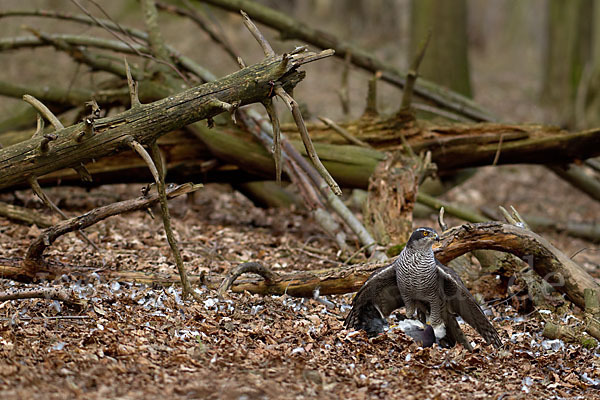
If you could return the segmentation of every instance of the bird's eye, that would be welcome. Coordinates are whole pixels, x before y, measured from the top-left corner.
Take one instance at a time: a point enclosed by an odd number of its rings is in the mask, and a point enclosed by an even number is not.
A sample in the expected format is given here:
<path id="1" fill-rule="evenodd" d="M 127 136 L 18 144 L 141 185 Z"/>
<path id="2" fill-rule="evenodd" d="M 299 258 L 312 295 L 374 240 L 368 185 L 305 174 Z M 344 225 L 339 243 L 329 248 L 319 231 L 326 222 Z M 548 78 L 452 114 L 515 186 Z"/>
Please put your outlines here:
<path id="1" fill-rule="evenodd" d="M 429 232 L 425 231 L 423 231 L 423 236 L 428 236 L 429 234 Z"/>

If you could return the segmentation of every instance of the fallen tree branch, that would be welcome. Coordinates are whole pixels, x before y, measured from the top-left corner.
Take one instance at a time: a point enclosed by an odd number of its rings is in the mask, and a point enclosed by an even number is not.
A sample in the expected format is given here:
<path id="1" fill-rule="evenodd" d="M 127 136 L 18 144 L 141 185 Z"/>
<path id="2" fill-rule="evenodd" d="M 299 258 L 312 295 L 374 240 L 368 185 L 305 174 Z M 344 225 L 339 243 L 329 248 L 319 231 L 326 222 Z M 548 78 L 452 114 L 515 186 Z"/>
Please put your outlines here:
<path id="1" fill-rule="evenodd" d="M 271 282 L 277 279 L 278 275 L 274 273 L 269 269 L 265 267 L 259 262 L 248 262 L 240 265 L 233 269 L 228 275 L 222 282 L 219 287 L 218 290 L 219 297 L 223 297 L 226 291 L 230 289 L 232 285 L 239 276 L 246 273 L 252 273 L 260 275 L 266 282 Z"/>
<path id="2" fill-rule="evenodd" d="M 405 79 L 406 73 L 400 71 L 394 66 L 382 62 L 365 50 L 348 42 L 342 40 L 329 33 L 314 29 L 285 14 L 253 1 L 245 0 L 204 0 L 206 2 L 234 13 L 244 10 L 254 20 L 279 31 L 284 40 L 298 39 L 323 49 L 328 48 L 334 49 L 337 57 L 344 59 L 347 55 L 353 64 L 372 73 L 382 71 L 382 79 L 401 88 L 405 86 Z M 425 80 L 421 79 L 415 86 L 414 92 L 440 106 L 479 121 L 493 119 L 490 113 L 477 106 L 472 100 Z"/>
<path id="3" fill-rule="evenodd" d="M 600 180 L 590 175 L 585 173 L 581 167 L 572 164 L 570 165 L 551 165 L 549 168 L 560 177 L 568 182 L 597 201 L 600 201 Z"/>
<path id="4" fill-rule="evenodd" d="M 443 233 L 441 245 L 435 249 L 436 257 L 444 263 L 473 250 L 482 249 L 496 250 L 511 253 L 524 260 L 532 262 L 532 268 L 558 291 L 564 294 L 574 303 L 583 308 L 585 303 L 584 298 L 584 289 L 589 288 L 599 289 L 598 283 L 584 270 L 541 236 L 522 228 L 496 222 L 468 224 L 452 228 Z M 270 283 L 253 281 L 240 282 L 232 287 L 233 291 L 240 292 L 246 290 L 253 293 L 266 294 L 286 294 L 302 297 L 311 297 L 315 288 L 320 287 L 320 293 L 324 295 L 346 293 L 358 290 L 373 271 L 386 264 L 377 263 L 357 265 L 324 271 L 305 272 L 286 275 Z"/>
<path id="5" fill-rule="evenodd" d="M 530 264 L 535 272 L 543 278 L 558 291 L 564 294 L 574 303 L 580 307 L 585 307 L 584 294 L 584 289 L 588 288 L 599 289 L 598 282 L 573 261 L 544 238 L 528 230 L 511 225 L 494 222 L 469 224 L 449 229 L 443 234 L 440 247 L 436 249 L 436 255 L 441 262 L 446 262 L 470 251 L 478 249 L 488 249 L 512 253 Z"/>
<path id="6" fill-rule="evenodd" d="M 597 282 L 579 266 L 543 238 L 536 234 L 521 228 L 496 222 L 487 223 L 468 224 L 452 228 L 443 233 L 441 246 L 435 249 L 437 258 L 444 263 L 470 251 L 478 249 L 496 250 L 511 253 L 526 261 L 533 259 L 533 269 L 556 289 L 581 308 L 585 307 L 584 288 L 599 289 Z M 373 271 L 389 263 L 371 263 L 324 270 L 310 271 L 281 275 L 268 281 L 247 280 L 239 281 L 231 286 L 233 292 L 248 292 L 265 295 L 281 295 L 285 293 L 291 296 L 313 298 L 315 288 L 319 288 L 321 295 L 341 294 L 357 291 Z M 141 272 L 103 270 L 97 272 L 108 279 L 165 284 L 178 282 L 180 277 L 154 275 Z M 32 277 L 23 276 L 20 266 L 21 260 L 0 258 L 0 274 L 10 279 L 28 280 Z M 49 262 L 37 274 L 51 279 L 67 271 L 74 275 L 87 273 L 79 268 Z M 191 282 L 201 282 L 209 288 L 217 290 L 223 280 L 219 278 L 207 280 L 202 277 L 191 277 Z"/>
<path id="7" fill-rule="evenodd" d="M 28 224 L 34 224 L 40 228 L 46 228 L 52 225 L 51 219 L 45 216 L 34 210 L 29 209 L 2 202 L 0 202 L 0 216 L 10 219 L 14 221 L 22 222 Z"/>
<path id="8" fill-rule="evenodd" d="M 39 264 L 45 249 L 49 246 L 59 237 L 66 233 L 85 228 L 109 217 L 127 212 L 144 209 L 150 207 L 158 202 L 159 198 L 157 193 L 152 193 L 147 196 L 143 196 L 133 199 L 111 204 L 94 209 L 82 215 L 68 219 L 46 229 L 30 244 L 26 254 L 25 262 L 32 262 Z M 167 189 L 167 196 L 170 198 L 193 192 L 203 186 L 190 183 Z M 37 265 L 42 269 L 43 265 Z"/>
<path id="9" fill-rule="evenodd" d="M 0 292 L 0 301 L 24 299 L 32 299 L 36 298 L 61 301 L 66 303 L 75 304 L 79 304 L 64 288 L 44 288 L 42 289 L 36 289 L 32 290 L 28 289 L 24 290 L 19 290 L 12 292 Z"/>
<path id="10" fill-rule="evenodd" d="M 290 56 L 285 68 L 281 68 L 282 56 L 268 59 L 216 81 L 175 94 L 167 98 L 126 111 L 117 115 L 95 120 L 94 128 L 96 133 L 93 137 L 80 142 L 76 141 L 78 134 L 86 128 L 82 123 L 57 131 L 57 137 L 47 154 L 38 155 L 37 150 L 40 146 L 41 138 L 32 138 L 26 141 L 0 150 L 0 189 L 23 182 L 27 177 L 36 177 L 59 169 L 76 165 L 126 149 L 131 138 L 142 144 L 147 144 L 164 134 L 193 122 L 213 116 L 222 112 L 222 108 L 214 106 L 214 99 L 230 104 L 238 102 L 242 105 L 260 101 L 268 96 L 272 88 L 271 82 L 277 82 L 288 88 L 295 86 L 304 76 L 296 69 L 310 60 L 318 58 L 312 53 Z M 253 84 L 245 84 L 250 80 Z"/>

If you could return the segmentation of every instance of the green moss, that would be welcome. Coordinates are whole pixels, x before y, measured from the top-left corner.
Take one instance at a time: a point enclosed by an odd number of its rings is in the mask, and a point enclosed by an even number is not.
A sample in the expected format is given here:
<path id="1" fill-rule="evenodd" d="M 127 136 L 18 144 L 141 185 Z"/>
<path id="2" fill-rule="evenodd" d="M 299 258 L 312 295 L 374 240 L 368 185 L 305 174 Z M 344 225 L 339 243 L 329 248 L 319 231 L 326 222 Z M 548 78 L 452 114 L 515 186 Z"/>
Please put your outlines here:
<path id="1" fill-rule="evenodd" d="M 389 257 L 394 257 L 398 255 L 402 250 L 405 247 L 406 243 L 402 243 L 402 244 L 393 245 L 388 247 L 386 251 L 386 255 Z"/>
<path id="2" fill-rule="evenodd" d="M 596 348 L 598 345 L 598 343 L 594 338 L 590 337 L 584 337 L 580 338 L 580 343 L 584 348 L 591 349 Z"/>

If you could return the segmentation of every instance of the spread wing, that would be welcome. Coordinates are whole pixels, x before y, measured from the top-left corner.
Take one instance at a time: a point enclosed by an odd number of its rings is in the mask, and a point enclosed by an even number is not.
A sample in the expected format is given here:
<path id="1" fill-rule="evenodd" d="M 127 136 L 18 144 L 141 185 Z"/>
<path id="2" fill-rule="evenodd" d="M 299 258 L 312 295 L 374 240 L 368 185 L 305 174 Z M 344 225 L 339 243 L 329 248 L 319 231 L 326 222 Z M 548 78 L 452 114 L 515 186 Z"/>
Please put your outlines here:
<path id="1" fill-rule="evenodd" d="M 497 332 L 483 312 L 481 308 L 464 284 L 459 276 L 455 271 L 441 263 L 436 259 L 437 268 L 441 278 L 443 279 L 443 294 L 450 311 L 461 316 L 463 320 L 474 328 L 484 339 L 489 344 L 493 344 L 497 349 L 503 345 Z"/>
<path id="2" fill-rule="evenodd" d="M 370 337 L 382 332 L 387 323 L 386 318 L 396 309 L 404 306 L 396 281 L 396 274 L 392 263 L 373 272 L 357 293 L 352 302 L 352 308 L 345 320 L 344 325 L 346 328 L 359 329 L 365 330 Z"/>

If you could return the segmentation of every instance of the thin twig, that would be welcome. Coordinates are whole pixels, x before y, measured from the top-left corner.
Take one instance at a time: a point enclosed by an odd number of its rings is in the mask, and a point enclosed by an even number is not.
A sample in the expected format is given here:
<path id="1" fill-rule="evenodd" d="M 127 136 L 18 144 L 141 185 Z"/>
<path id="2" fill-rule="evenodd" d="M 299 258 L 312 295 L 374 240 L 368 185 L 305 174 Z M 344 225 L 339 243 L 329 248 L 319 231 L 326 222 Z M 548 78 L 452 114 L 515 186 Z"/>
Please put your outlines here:
<path id="1" fill-rule="evenodd" d="M 339 186 L 323 165 L 318 156 L 309 135 L 305 124 L 297 103 L 281 86 L 277 86 L 275 89 L 276 94 L 282 99 L 292 113 L 308 155 L 314 166 L 332 190 L 335 195 L 340 196 L 342 193 Z"/>
<path id="2" fill-rule="evenodd" d="M 347 140 L 352 143 L 362 147 L 369 148 L 373 148 L 369 144 L 357 138 L 345 129 L 340 126 L 332 120 L 328 118 L 324 117 L 318 117 L 324 124 L 328 126 Z"/>
<path id="3" fill-rule="evenodd" d="M 499 208 L 502 214 L 508 223 L 512 225 L 518 226 L 518 221 L 514 219 L 514 218 L 503 206 L 499 206 Z"/>
<path id="4" fill-rule="evenodd" d="M 164 178 L 165 173 L 162 160 L 158 146 L 155 141 L 150 145 L 151 153 L 150 155 L 141 144 L 135 141 L 131 141 L 130 146 L 145 162 L 150 170 L 155 180 L 159 197 L 161 207 L 163 223 L 168 242 L 173 253 L 180 276 L 184 296 L 191 295 L 194 299 L 199 300 L 199 295 L 191 287 L 173 231 L 171 225 Z"/>
<path id="5" fill-rule="evenodd" d="M 135 141 L 131 141 L 129 145 L 143 160 L 146 164 L 150 171 L 157 185 L 160 180 L 160 176 L 156 166 L 152 159 L 150 155 L 146 150 L 139 142 Z"/>
<path id="6" fill-rule="evenodd" d="M 105 17 L 112 23 L 116 26 L 117 30 L 127 37 L 133 42 L 143 45 L 144 43 L 140 40 L 135 37 L 130 30 L 126 29 L 117 22 L 112 19 L 112 18 L 106 11 L 97 1 L 93 0 L 86 0 L 88 1 L 96 6 Z M 105 28 L 107 27 L 102 27 Z"/>
<path id="7" fill-rule="evenodd" d="M 271 98 L 269 98 L 265 100 L 264 99 L 263 103 L 272 125 L 273 129 L 273 142 L 272 151 L 275 164 L 276 174 L 276 183 L 281 184 L 282 164 L 281 156 L 282 158 L 281 142 L 281 134 L 280 125 L 276 109 Z"/>
<path id="8" fill-rule="evenodd" d="M 84 7 L 76 0 L 70 0 L 80 9 L 93 21 L 95 25 L 99 26 L 116 38 L 119 42 L 123 43 L 128 46 L 131 50 L 141 57 L 147 57 L 152 55 L 142 53 L 134 46 L 119 36 L 115 31 L 120 29 L 122 32 L 124 28 L 122 28 L 112 20 L 110 22 L 115 25 L 111 28 L 105 21 L 97 18 L 89 11 Z"/>
<path id="9" fill-rule="evenodd" d="M 511 205 L 510 207 L 512 214 L 517 222 L 521 224 L 522 226 L 523 227 L 528 230 L 531 230 L 530 226 L 528 224 L 521 216 L 516 209 L 516 208 Z"/>
<path id="10" fill-rule="evenodd" d="M 423 59 L 430 40 L 432 34 L 432 30 L 429 30 L 424 40 L 420 43 L 418 52 L 408 72 L 407 71 L 406 82 L 403 90 L 403 94 L 400 111 L 404 111 L 409 109 L 411 105 L 415 83 L 418 77 L 418 70 Z"/>
<path id="11" fill-rule="evenodd" d="M 445 208 L 442 206 L 439 211 L 438 218 L 438 223 L 440 227 L 442 232 L 446 231 L 448 229 L 448 225 L 446 223 L 444 219 L 444 216 Z"/>
<path id="12" fill-rule="evenodd" d="M 346 265 L 350 264 L 353 259 L 359 254 L 373 246 L 377 245 L 377 243 L 376 242 L 372 242 L 372 243 L 364 245 L 357 250 L 345 260 L 343 264 Z"/>
<path id="13" fill-rule="evenodd" d="M 42 189 L 38 182 L 34 177 L 30 177 L 27 181 L 33 191 L 48 208 L 54 211 L 60 215 L 64 219 L 68 219 L 67 215 L 57 206 L 55 205 Z M 95 243 L 88 238 L 83 231 L 77 229 L 76 233 L 86 242 L 93 247 L 96 252 L 100 255 L 102 254 L 100 250 Z M 102 265 L 105 263 L 104 258 L 101 256 Z"/>
<path id="14" fill-rule="evenodd" d="M 245 25 L 250 32 L 257 41 L 261 47 L 266 57 L 273 57 L 276 55 L 274 51 L 271 46 L 254 23 L 252 22 L 247 13 L 242 10 L 240 10 Z"/>
<path id="15" fill-rule="evenodd" d="M 501 134 L 498 142 L 498 147 L 493 160 L 492 166 L 496 166 L 499 160 L 500 155 L 503 141 L 504 134 Z"/>
<path id="16" fill-rule="evenodd" d="M 133 79 L 131 73 L 130 67 L 127 61 L 126 57 L 124 57 L 124 60 L 126 72 L 129 91 L 130 98 L 131 108 L 136 108 L 142 105 L 139 99 L 138 92 L 138 84 Z"/>
<path id="17" fill-rule="evenodd" d="M 40 114 L 38 112 L 36 119 L 36 130 L 32 136 L 32 138 L 38 137 L 42 135 L 44 131 L 44 120 Z"/>
<path id="18" fill-rule="evenodd" d="M 163 64 L 170 68 L 187 84 L 189 83 L 186 77 L 179 71 L 175 65 L 168 61 L 168 57 L 164 60 L 156 57 L 151 54 L 141 52 L 134 46 L 117 35 L 115 31 L 116 29 L 123 31 L 123 28 L 119 25 L 111 21 L 115 29 L 113 29 L 104 21 L 95 17 L 84 7 L 76 0 L 70 0 L 79 8 L 97 25 L 101 27 L 114 36 L 121 42 L 125 44 L 133 50 L 138 56 L 150 59 L 160 64 Z M 145 39 L 152 45 L 149 34 Z M 101 9 L 98 3 L 94 2 L 95 5 Z M 103 11 L 105 15 L 109 15 Z"/>
<path id="19" fill-rule="evenodd" d="M 210 27 L 208 22 L 196 11 L 188 1 L 183 2 L 189 8 L 185 9 L 172 4 L 168 4 L 160 2 L 156 2 L 157 8 L 186 17 L 193 21 L 200 28 L 209 35 L 209 37 L 223 49 L 233 60 L 237 62 L 237 58 L 236 52 L 233 48 L 232 44 L 228 41 L 224 35 L 220 35 Z"/>
<path id="20" fill-rule="evenodd" d="M 50 122 L 56 131 L 64 128 L 63 124 L 59 121 L 57 117 L 42 103 L 34 97 L 30 95 L 24 95 L 23 100 L 31 105 L 44 117 Z"/>

